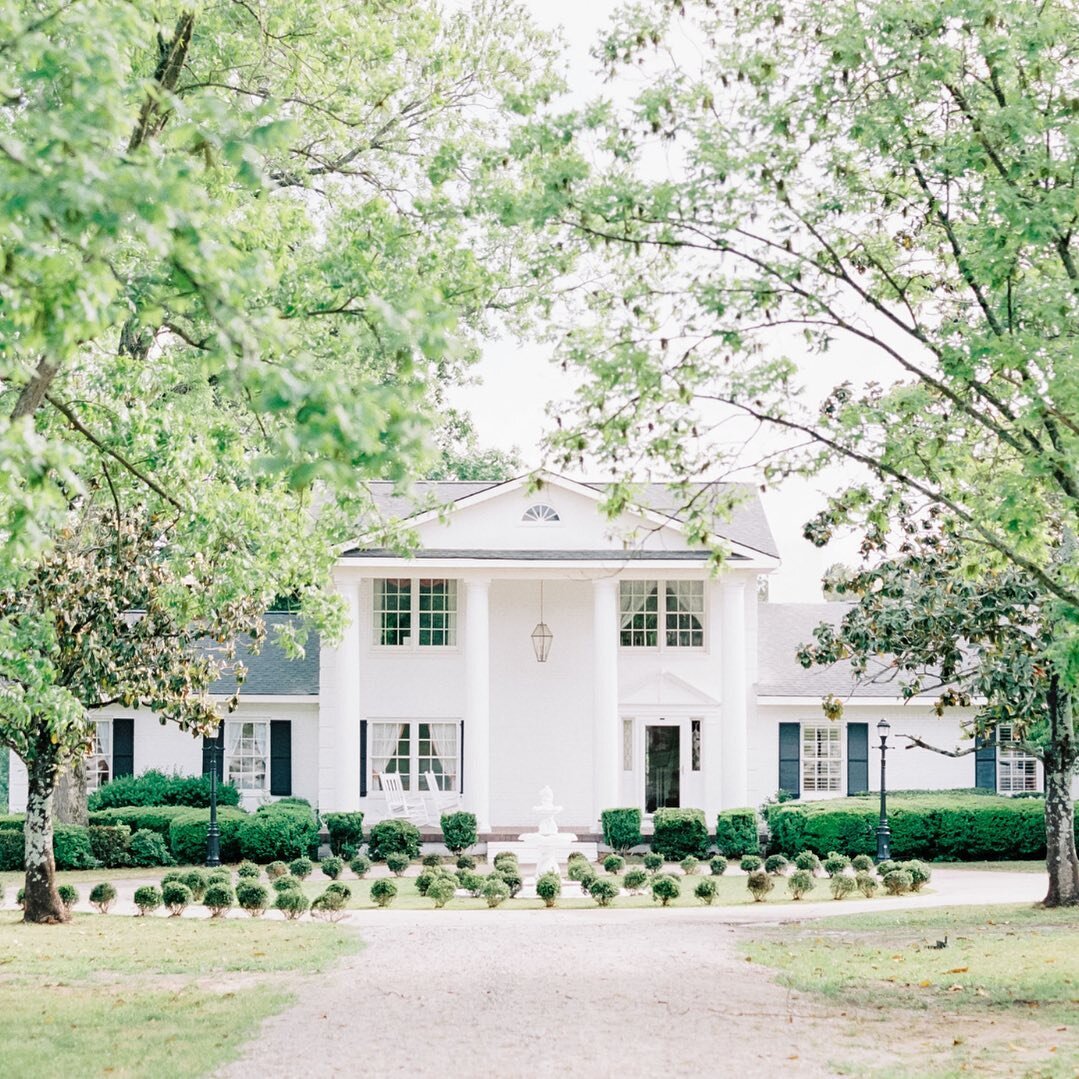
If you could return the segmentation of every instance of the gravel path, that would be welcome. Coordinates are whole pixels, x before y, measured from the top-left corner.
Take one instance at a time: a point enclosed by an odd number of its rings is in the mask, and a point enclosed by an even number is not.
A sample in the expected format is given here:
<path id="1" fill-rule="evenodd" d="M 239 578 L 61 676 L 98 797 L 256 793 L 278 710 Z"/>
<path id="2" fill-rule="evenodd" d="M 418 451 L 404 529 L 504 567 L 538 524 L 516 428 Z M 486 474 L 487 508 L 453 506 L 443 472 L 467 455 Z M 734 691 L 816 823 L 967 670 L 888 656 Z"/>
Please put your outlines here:
<path id="1" fill-rule="evenodd" d="M 545 1077 L 579 1073 L 591 1077 L 743 1075 L 763 1065 L 787 1077 L 837 1076 L 830 1062 L 870 1052 L 882 1033 L 870 1014 L 842 1020 L 819 1001 L 783 989 L 739 955 L 740 925 L 909 907 L 1038 900 L 1046 887 L 1042 874 L 941 871 L 933 876 L 934 895 L 867 902 L 820 903 L 802 908 L 758 906 L 720 909 L 513 911 L 361 911 L 349 917 L 369 946 L 325 975 L 305 982 L 296 1005 L 266 1022 L 241 1059 L 219 1074 L 230 1079 L 292 1077 L 301 1071 L 311 1077 L 352 1075 L 469 1077 L 480 1075 Z"/>

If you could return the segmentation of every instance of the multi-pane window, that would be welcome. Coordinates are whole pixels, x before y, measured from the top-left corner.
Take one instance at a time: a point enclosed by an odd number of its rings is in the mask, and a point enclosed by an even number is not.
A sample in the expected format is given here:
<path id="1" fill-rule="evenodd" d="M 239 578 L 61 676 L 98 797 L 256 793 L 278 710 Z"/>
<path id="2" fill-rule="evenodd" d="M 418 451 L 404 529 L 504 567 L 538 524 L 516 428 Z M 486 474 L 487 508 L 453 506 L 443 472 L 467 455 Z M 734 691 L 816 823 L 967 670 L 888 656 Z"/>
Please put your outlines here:
<path id="1" fill-rule="evenodd" d="M 268 789 L 269 771 L 269 724 L 265 721 L 227 721 L 225 727 L 225 779 L 242 791 L 263 791 Z"/>
<path id="2" fill-rule="evenodd" d="M 457 580 L 431 579 L 388 578 L 375 580 L 373 602 L 375 642 L 380 645 L 392 647 L 408 647 L 416 643 L 422 647 L 449 647 L 457 644 Z"/>
<path id="3" fill-rule="evenodd" d="M 841 790 L 842 754 L 841 729 L 838 724 L 819 725 L 804 724 L 802 730 L 802 784 L 804 792 L 835 792 Z"/>
<path id="4" fill-rule="evenodd" d="M 110 720 L 102 720 L 95 723 L 93 750 L 86 760 L 86 768 L 87 790 L 94 790 L 112 779 L 112 724 Z"/>
<path id="5" fill-rule="evenodd" d="M 534 504 L 527 509 L 522 517 L 522 522 L 536 524 L 552 524 L 560 521 L 560 516 L 552 506 L 545 504 Z"/>
<path id="6" fill-rule="evenodd" d="M 434 773 L 438 787 L 445 791 L 459 791 L 460 760 L 459 725 L 455 722 L 412 721 L 408 722 L 375 722 L 370 725 L 370 755 L 372 779 L 384 773 L 399 775 L 403 790 L 418 792 L 427 790 L 425 773 Z"/>
<path id="7" fill-rule="evenodd" d="M 623 726 L 622 750 L 623 760 L 623 771 L 632 771 L 634 758 L 633 747 L 634 724 L 632 719 L 623 719 Z"/>
<path id="8" fill-rule="evenodd" d="M 701 733 L 702 723 L 700 719 L 691 719 L 691 770 L 696 772 L 701 770 Z"/>
<path id="9" fill-rule="evenodd" d="M 1036 791 L 1038 787 L 1037 759 L 1020 749 L 1001 745 L 998 749 L 998 792 L 1003 793 L 1016 793 L 1028 791 Z M 997 727 L 997 739 L 999 743 L 1005 743 L 1012 740 L 1015 736 L 1012 726 L 1008 724 L 1003 724 Z"/>
<path id="10" fill-rule="evenodd" d="M 704 644 L 704 622 L 705 582 L 700 580 L 672 581 L 668 582 L 627 580 L 620 582 L 620 644 L 624 647 L 656 647 L 661 644 L 669 648 L 702 648 Z M 660 634 L 660 599 L 662 595 L 663 635 Z"/>

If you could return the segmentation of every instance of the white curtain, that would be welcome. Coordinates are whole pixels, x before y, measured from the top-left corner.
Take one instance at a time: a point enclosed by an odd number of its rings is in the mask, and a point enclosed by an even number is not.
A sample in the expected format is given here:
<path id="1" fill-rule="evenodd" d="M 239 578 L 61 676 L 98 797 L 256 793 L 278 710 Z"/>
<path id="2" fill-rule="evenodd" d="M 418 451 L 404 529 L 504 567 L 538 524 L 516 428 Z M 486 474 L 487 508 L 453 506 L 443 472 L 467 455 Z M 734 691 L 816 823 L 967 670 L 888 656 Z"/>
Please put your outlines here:
<path id="1" fill-rule="evenodd" d="M 658 589 L 657 582 L 652 581 L 640 582 L 643 588 L 640 592 L 634 587 L 632 591 L 622 590 L 620 596 L 621 619 L 620 628 L 626 630 L 632 628 L 634 617 L 644 612 L 651 597 L 655 595 Z"/>
<path id="2" fill-rule="evenodd" d="M 407 724 L 389 723 L 372 723 L 371 728 L 371 745 L 370 749 L 372 774 L 380 774 L 385 771 L 389 759 L 396 755 L 398 744 L 407 731 Z"/>
<path id="3" fill-rule="evenodd" d="M 254 750 L 256 755 L 265 759 L 267 753 L 268 745 L 267 747 L 268 723 L 252 723 L 253 732 Z"/>
<path id="4" fill-rule="evenodd" d="M 244 724 L 238 721 L 226 723 L 225 750 L 226 756 L 235 756 L 239 751 L 242 738 Z"/>
<path id="5" fill-rule="evenodd" d="M 448 789 L 452 777 L 453 789 L 456 789 L 457 760 L 457 725 L 453 723 L 430 723 L 429 730 L 431 743 L 434 754 L 440 762 L 444 779 L 441 780 L 444 789 Z"/>

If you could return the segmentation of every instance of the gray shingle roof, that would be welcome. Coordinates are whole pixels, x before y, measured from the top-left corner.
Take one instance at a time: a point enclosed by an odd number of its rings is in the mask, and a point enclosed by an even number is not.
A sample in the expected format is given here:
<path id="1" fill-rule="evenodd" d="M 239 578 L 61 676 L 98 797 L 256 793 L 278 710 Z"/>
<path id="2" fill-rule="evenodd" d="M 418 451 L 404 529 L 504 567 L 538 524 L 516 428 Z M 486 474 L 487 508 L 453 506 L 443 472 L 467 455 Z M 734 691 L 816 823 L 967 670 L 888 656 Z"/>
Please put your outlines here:
<path id="1" fill-rule="evenodd" d="M 422 548 L 412 553 L 411 557 L 417 559 L 510 560 L 533 561 L 658 561 L 673 560 L 704 562 L 710 557 L 708 551 L 699 549 L 657 550 L 625 549 L 573 550 L 560 549 L 538 550 L 453 549 Z M 400 553 L 389 549 L 355 548 L 344 553 L 345 558 L 357 558 L 400 557 Z M 744 556 L 733 555 L 730 561 L 744 560 Z"/>
<path id="2" fill-rule="evenodd" d="M 241 698 L 252 695 L 317 696 L 319 692 L 319 639 L 313 635 L 307 641 L 303 659 L 290 659 L 276 643 L 274 627 L 294 619 L 292 614 L 273 612 L 265 615 L 267 634 L 261 650 L 257 655 L 242 645 L 237 650 L 237 656 L 248 670 L 247 677 L 241 689 Z M 235 691 L 235 679 L 231 674 L 218 679 L 211 687 L 210 693 L 228 695 Z"/>
<path id="3" fill-rule="evenodd" d="M 830 693 L 840 697 L 898 698 L 901 694 L 898 682 L 881 682 L 858 684 L 848 661 L 842 661 L 829 667 L 802 668 L 796 655 L 800 646 L 813 641 L 813 629 L 822 622 L 838 623 L 850 606 L 844 603 L 826 603 L 806 604 L 761 602 L 758 606 L 758 692 L 759 696 L 792 697 L 822 697 Z"/>

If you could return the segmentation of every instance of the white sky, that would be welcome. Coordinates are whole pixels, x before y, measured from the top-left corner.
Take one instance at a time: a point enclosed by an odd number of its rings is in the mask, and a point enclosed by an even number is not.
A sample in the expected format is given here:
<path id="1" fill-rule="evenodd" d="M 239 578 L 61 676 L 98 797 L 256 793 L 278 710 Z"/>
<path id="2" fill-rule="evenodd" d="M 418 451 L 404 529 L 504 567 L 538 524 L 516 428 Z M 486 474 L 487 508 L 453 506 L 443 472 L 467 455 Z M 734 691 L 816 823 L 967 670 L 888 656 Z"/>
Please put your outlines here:
<path id="1" fill-rule="evenodd" d="M 518 447 L 528 468 L 542 464 L 541 442 L 549 426 L 546 410 L 548 403 L 571 397 L 574 383 L 550 360 L 550 348 L 540 345 L 523 345 L 511 340 L 491 341 L 476 372 L 477 384 L 454 392 L 453 402 L 471 413 L 482 445 L 507 449 Z M 764 504 L 784 565 L 770 580 L 771 598 L 782 601 L 812 601 L 821 599 L 819 581 L 824 570 L 835 561 L 854 561 L 855 541 L 843 540 L 819 551 L 801 537 L 802 524 L 823 506 L 823 492 L 837 487 L 836 477 L 820 477 L 813 481 L 788 480 L 781 489 L 764 493 Z M 597 75 L 589 50 L 612 12 L 619 6 L 619 0 L 525 0 L 538 24 L 553 29 L 560 28 L 566 40 L 570 101 L 581 101 L 612 92 Z M 864 357 L 844 356 L 838 349 L 825 369 L 805 370 L 807 382 L 823 390 L 843 379 L 834 368 L 864 362 Z"/>

